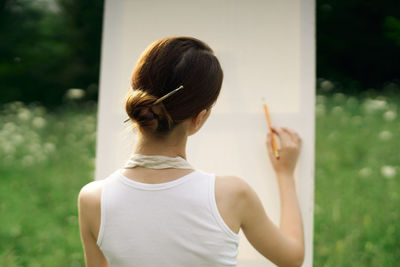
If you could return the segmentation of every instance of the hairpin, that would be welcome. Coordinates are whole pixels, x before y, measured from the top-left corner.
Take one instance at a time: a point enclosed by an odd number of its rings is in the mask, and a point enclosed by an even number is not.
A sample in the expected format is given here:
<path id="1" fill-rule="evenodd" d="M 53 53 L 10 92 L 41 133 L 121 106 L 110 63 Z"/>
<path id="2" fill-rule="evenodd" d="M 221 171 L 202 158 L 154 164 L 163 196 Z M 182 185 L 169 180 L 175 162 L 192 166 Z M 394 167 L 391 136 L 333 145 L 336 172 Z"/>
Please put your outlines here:
<path id="1" fill-rule="evenodd" d="M 154 105 L 158 104 L 167 98 L 174 94 L 185 87 L 182 86 L 184 85 L 180 85 L 179 87 L 168 93 L 155 101 L 152 105 Z M 130 118 L 126 118 L 128 119 L 124 120 L 124 123 L 130 120 Z"/>
<path id="2" fill-rule="evenodd" d="M 168 93 L 154 102 L 153 105 L 155 105 L 161 102 L 167 98 L 174 94 L 180 90 L 184 88 L 183 85 L 180 85 L 179 87 Z"/>

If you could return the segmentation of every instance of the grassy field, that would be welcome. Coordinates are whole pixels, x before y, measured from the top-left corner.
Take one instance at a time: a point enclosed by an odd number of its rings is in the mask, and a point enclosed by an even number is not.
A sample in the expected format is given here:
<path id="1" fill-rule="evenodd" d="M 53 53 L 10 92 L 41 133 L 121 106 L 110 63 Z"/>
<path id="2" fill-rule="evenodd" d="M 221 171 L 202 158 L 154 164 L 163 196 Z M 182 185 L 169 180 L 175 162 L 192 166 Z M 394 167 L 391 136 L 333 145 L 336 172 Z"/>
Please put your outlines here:
<path id="1" fill-rule="evenodd" d="M 314 260 L 316 266 L 399 266 L 400 258 L 400 174 L 400 140 L 400 121 L 398 115 L 400 98 L 394 95 L 378 96 L 372 93 L 360 99 L 337 94 L 329 98 L 318 96 L 317 101 L 316 154 L 315 193 Z"/>
<path id="2" fill-rule="evenodd" d="M 400 98 L 393 95 L 380 96 L 370 93 L 357 99 L 340 94 L 329 96 L 317 96 L 316 117 L 316 162 L 314 266 L 397 266 L 400 261 L 400 174 L 400 141 L 400 121 L 398 117 Z M 0 266 L 10 267 L 19 266 L 83 266 L 83 257 L 78 229 L 76 200 L 79 189 L 93 178 L 94 171 L 96 117 L 96 105 L 92 104 L 78 107 L 69 107 L 50 113 L 40 106 L 26 106 L 16 101 L 4 106 L 0 115 Z"/>
<path id="3" fill-rule="evenodd" d="M 92 179 L 94 168 L 95 147 L 96 107 L 92 105 L 77 109 L 69 108 L 49 115 L 42 107 L 25 107 L 17 102 L 7 106 L 0 117 L 0 155 L 2 159 L 0 169 L 0 215 L 0 266 L 10 267 L 19 266 L 83 266 L 83 257 L 80 241 L 77 217 L 77 195 L 81 187 Z"/>

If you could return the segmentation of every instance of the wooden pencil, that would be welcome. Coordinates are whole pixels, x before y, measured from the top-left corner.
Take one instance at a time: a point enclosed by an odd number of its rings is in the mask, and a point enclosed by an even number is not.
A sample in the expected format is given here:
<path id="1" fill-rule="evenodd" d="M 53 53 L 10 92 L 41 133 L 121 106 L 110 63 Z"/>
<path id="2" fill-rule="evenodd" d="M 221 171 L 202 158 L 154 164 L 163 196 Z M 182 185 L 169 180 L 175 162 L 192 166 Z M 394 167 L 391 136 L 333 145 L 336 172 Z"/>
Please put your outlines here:
<path id="1" fill-rule="evenodd" d="M 267 121 L 271 136 L 271 139 L 274 152 L 275 157 L 276 157 L 279 161 L 280 157 L 277 147 L 274 137 L 273 131 L 272 131 L 270 118 L 267 106 L 265 103 L 263 105 L 265 114 Z"/>

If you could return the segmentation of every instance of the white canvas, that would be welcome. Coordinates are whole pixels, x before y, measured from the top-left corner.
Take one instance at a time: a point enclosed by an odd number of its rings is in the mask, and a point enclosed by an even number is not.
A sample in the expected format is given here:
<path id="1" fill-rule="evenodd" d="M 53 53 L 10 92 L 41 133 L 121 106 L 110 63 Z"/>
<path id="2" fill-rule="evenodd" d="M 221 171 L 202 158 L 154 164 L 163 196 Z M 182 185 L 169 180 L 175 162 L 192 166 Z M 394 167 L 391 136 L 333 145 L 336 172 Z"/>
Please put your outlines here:
<path id="1" fill-rule="evenodd" d="M 102 179 L 124 164 L 133 150 L 135 136 L 130 127 L 123 123 L 127 116 L 124 110 L 124 97 L 128 90 L 131 73 L 142 51 L 152 42 L 163 37 L 180 35 L 193 36 L 209 44 L 219 59 L 224 71 L 224 81 L 220 97 L 203 129 L 188 141 L 188 160 L 199 169 L 221 175 L 235 175 L 243 178 L 253 187 L 260 197 L 268 214 L 275 223 L 279 224 L 279 197 L 277 184 L 265 148 L 267 126 L 262 107 L 262 97 L 269 106 L 272 123 L 277 126 L 287 126 L 299 132 L 303 139 L 303 146 L 296 172 L 297 188 L 305 227 L 306 255 L 304 266 L 312 266 L 313 214 L 314 167 L 314 118 L 315 46 L 314 0 L 295 1 L 291 0 L 272 1 L 258 0 L 209 0 L 195 1 L 173 0 L 106 0 L 105 6 L 98 120 L 96 168 L 95 179 Z M 252 248 L 241 233 L 238 261 L 240 266 L 274 266 Z"/>

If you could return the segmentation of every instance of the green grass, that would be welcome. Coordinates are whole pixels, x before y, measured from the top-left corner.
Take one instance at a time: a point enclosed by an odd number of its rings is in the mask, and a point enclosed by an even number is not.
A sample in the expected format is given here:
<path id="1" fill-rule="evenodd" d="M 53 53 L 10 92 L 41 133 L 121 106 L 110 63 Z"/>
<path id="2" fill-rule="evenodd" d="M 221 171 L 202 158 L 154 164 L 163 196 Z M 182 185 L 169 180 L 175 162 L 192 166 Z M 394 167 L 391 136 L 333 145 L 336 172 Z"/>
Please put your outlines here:
<path id="1" fill-rule="evenodd" d="M 0 154 L 3 159 L 0 164 L 0 261 L 0 266 L 84 266 L 79 234 L 77 215 L 77 196 L 81 187 L 93 179 L 95 148 L 96 109 L 94 105 L 81 108 L 71 108 L 48 115 L 42 108 L 26 107 L 14 103 L 1 113 L 0 123 Z M 15 151 L 9 148 L 9 144 L 16 147 Z M 18 139 L 14 136 L 23 136 Z"/>
<path id="2" fill-rule="evenodd" d="M 397 266 L 400 261 L 400 230 L 399 225 L 400 219 L 399 206 L 400 178 L 399 174 L 400 158 L 400 124 L 397 115 L 400 98 L 393 95 L 365 97 L 359 100 L 336 93 L 331 99 L 319 95 L 317 104 L 315 193 L 314 258 L 314 266 Z"/>
<path id="3" fill-rule="evenodd" d="M 400 260 L 400 212 L 400 160 L 400 129 L 399 112 L 400 98 L 394 95 L 378 96 L 370 93 L 358 99 L 338 94 L 328 97 L 318 95 L 316 113 L 316 144 L 314 266 L 396 266 Z M 71 106 L 49 113 L 40 106 L 25 106 L 17 102 L 6 105 L 0 115 L 0 266 L 83 266 L 83 257 L 78 228 L 76 199 L 81 187 L 93 179 L 94 170 L 96 114 L 96 106 L 92 104 L 77 107 Z"/>

